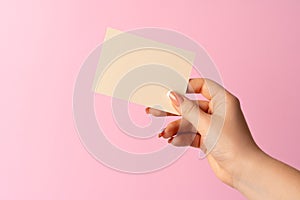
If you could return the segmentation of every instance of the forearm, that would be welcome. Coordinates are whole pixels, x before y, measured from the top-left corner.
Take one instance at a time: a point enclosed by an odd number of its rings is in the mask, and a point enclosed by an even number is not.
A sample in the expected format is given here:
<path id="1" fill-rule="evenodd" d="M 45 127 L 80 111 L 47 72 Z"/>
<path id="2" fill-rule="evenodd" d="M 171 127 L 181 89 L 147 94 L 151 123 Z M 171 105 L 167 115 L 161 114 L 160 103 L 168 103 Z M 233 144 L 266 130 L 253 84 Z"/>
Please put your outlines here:
<path id="1" fill-rule="evenodd" d="M 234 187 L 251 200 L 258 200 L 265 199 L 263 200 L 292 199 L 300 199 L 300 172 L 297 170 L 275 159 L 274 159 L 262 152 L 257 152 L 259 153 L 254 153 L 248 158 L 243 161 L 239 175 L 235 178 L 234 183 Z"/>

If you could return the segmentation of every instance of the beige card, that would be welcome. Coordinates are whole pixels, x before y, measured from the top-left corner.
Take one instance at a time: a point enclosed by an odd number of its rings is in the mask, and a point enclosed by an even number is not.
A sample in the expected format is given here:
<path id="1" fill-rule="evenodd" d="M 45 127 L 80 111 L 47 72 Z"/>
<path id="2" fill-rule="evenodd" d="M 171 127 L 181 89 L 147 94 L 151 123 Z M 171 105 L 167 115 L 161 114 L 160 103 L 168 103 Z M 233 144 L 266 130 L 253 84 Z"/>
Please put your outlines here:
<path id="1" fill-rule="evenodd" d="M 94 82 L 93 88 L 95 92 L 117 98 L 125 100 L 142 105 L 155 108 L 172 113 L 178 114 L 171 104 L 167 94 L 170 89 L 181 94 L 185 94 L 194 58 L 194 53 L 165 44 L 135 35 L 109 28 L 106 33 L 105 42 L 102 47 L 99 63 Z"/>

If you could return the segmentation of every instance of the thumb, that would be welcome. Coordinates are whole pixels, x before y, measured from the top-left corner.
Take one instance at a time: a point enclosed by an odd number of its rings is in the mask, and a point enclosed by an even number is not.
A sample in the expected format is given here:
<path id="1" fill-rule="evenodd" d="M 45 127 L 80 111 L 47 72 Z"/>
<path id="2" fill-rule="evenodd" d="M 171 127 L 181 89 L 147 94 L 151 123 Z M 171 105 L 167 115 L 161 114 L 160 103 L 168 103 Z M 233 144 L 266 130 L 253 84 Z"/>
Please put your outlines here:
<path id="1" fill-rule="evenodd" d="M 188 121 L 196 128 L 198 132 L 202 134 L 206 134 L 207 131 L 210 123 L 210 115 L 205 112 L 202 110 L 200 108 L 196 101 L 192 101 L 186 97 L 179 94 L 173 91 L 168 91 L 168 96 L 172 102 L 173 107 L 174 107 L 181 116 Z"/>

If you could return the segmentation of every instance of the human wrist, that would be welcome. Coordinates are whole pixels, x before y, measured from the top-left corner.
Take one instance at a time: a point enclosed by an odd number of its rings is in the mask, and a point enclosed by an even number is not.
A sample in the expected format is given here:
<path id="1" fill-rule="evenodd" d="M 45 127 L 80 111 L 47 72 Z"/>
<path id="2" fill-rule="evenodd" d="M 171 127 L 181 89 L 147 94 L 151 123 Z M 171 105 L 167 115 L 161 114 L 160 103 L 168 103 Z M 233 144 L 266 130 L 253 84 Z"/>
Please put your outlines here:
<path id="1" fill-rule="evenodd" d="M 300 186 L 300 172 L 296 169 L 287 165 L 286 164 L 275 159 L 263 152 L 264 151 L 259 150 L 252 153 L 248 155 L 247 159 L 243 159 L 239 173 L 234 176 L 233 181 L 233 187 L 236 189 L 249 199 L 253 200 L 262 199 L 270 199 L 274 200 L 281 199 L 299 199 L 300 194 L 299 190 Z"/>
<path id="2" fill-rule="evenodd" d="M 252 149 L 247 151 L 247 153 L 241 154 L 241 157 L 237 159 L 239 159 L 239 165 L 237 170 L 232 174 L 233 187 L 241 192 L 245 189 L 246 185 L 248 185 L 252 183 L 257 176 L 259 176 L 259 166 L 261 166 L 265 161 L 269 159 L 269 156 L 262 151 L 262 150 L 257 147 L 257 148 Z"/>

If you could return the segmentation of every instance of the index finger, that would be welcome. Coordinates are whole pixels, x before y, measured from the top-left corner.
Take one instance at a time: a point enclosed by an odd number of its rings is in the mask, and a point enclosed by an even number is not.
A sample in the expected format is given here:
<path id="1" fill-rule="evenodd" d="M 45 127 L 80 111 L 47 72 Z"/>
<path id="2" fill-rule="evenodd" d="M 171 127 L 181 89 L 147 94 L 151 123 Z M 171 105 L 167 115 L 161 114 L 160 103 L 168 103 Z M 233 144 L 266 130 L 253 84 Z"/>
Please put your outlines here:
<path id="1" fill-rule="evenodd" d="M 190 79 L 189 82 L 187 90 L 187 93 L 200 93 L 206 98 L 209 100 L 210 100 L 220 92 L 224 91 L 225 89 L 220 85 L 214 81 L 204 78 L 193 78 L 195 79 Z"/>

